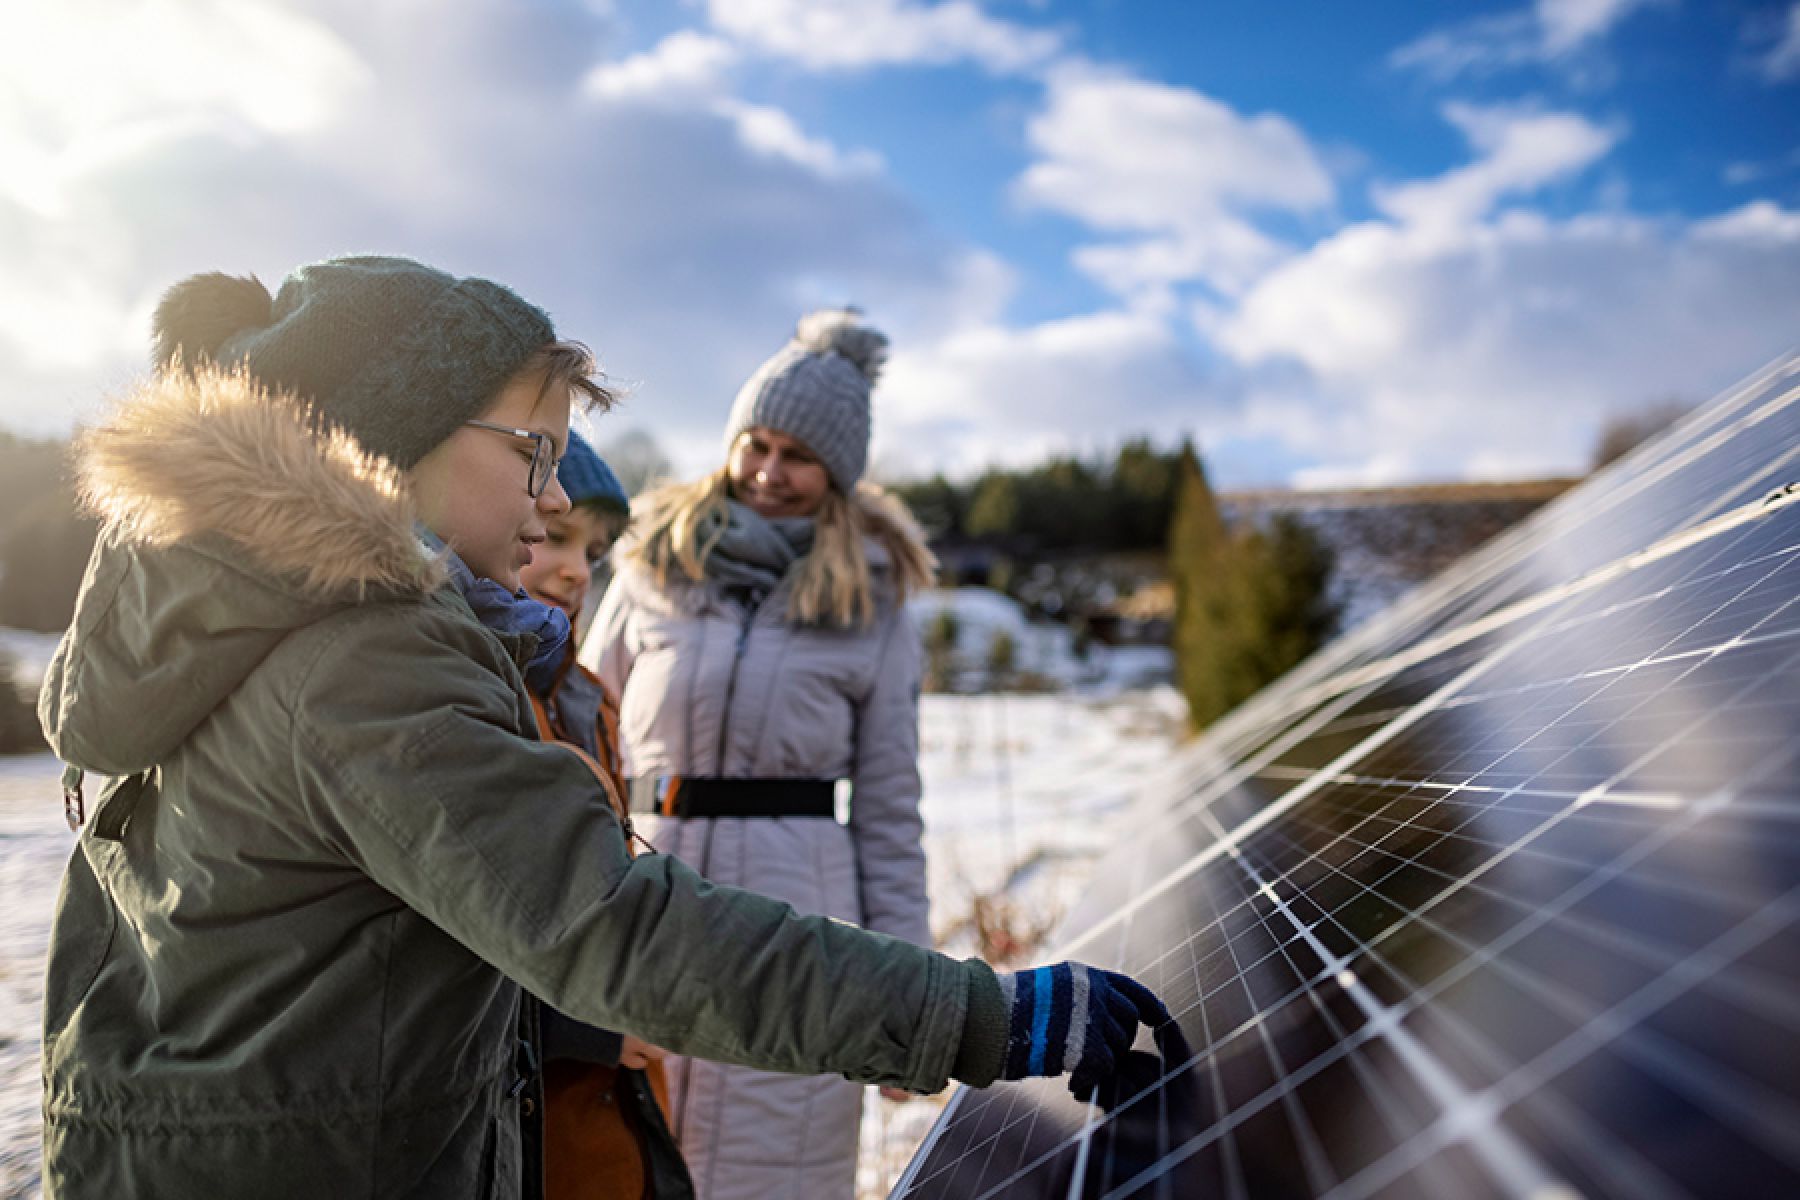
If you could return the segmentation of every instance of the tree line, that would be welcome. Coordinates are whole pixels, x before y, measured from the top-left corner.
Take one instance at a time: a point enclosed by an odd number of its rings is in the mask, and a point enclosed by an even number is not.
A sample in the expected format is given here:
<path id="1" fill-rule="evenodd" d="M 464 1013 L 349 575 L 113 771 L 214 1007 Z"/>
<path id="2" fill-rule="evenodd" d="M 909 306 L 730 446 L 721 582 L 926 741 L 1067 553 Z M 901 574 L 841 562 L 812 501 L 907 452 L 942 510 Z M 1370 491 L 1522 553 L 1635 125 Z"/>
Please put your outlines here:
<path id="1" fill-rule="evenodd" d="M 1125 443 L 1110 460 L 1061 457 L 1021 470 L 992 469 L 963 484 L 941 477 L 895 487 L 939 545 L 986 544 L 1016 555 L 1161 550 L 1176 597 L 1171 639 L 1178 683 L 1195 729 L 1204 728 L 1313 652 L 1335 631 L 1338 611 L 1331 594 L 1331 549 L 1301 521 L 1281 515 L 1265 523 L 1226 521 L 1194 446 L 1163 452 L 1144 439 Z"/>
<path id="2" fill-rule="evenodd" d="M 962 484 L 938 475 L 927 480 L 896 484 L 893 488 L 908 504 L 935 542 L 950 544 L 984 542 L 1028 554 L 1082 550 L 1138 550 L 1162 547 L 1172 509 L 1180 452 L 1167 452 L 1142 439 L 1126 442 L 1110 460 L 1057 457 L 1023 470 L 992 469 Z"/>
<path id="3" fill-rule="evenodd" d="M 45 632 L 61 631 L 67 625 L 97 530 L 96 523 L 77 512 L 70 472 L 67 441 L 27 439 L 0 432 L 0 626 Z M 35 697 L 15 682 L 15 664 L 0 652 L 0 753 L 38 750 L 43 744 L 35 713 Z"/>

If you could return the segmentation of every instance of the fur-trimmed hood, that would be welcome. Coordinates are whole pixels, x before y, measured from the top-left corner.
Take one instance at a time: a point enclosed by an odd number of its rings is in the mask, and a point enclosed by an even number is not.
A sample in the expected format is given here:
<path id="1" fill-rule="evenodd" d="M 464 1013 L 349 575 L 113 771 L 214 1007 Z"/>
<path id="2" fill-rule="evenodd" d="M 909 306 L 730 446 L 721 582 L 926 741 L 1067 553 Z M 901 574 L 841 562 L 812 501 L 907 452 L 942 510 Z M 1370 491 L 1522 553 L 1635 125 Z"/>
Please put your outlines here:
<path id="1" fill-rule="evenodd" d="M 171 369 L 141 384 L 76 441 L 77 476 L 84 505 L 104 522 L 77 604 L 75 618 L 57 651 L 40 700 L 40 715 L 55 750 L 67 761 L 108 775 L 140 770 L 167 756 L 291 630 L 372 596 L 422 597 L 444 582 L 443 565 L 420 545 L 412 502 L 399 472 L 343 434 L 316 434 L 305 407 L 265 392 L 244 375 L 209 369 L 192 374 Z"/>

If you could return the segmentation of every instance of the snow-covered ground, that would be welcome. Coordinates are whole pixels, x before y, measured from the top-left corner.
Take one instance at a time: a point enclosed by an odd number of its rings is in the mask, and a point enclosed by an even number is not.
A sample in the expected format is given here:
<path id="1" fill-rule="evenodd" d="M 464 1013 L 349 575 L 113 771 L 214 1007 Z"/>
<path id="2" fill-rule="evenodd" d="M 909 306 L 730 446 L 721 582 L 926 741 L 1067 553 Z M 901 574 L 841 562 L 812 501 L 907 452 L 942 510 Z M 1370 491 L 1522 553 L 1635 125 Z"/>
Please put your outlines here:
<path id="1" fill-rule="evenodd" d="M 20 1200 L 38 1196 L 39 1062 L 38 1058 L 42 976 L 50 920 L 63 867 L 73 839 L 62 817 L 58 765 L 51 756 L 0 757 L 0 1200 Z"/>
<path id="2" fill-rule="evenodd" d="M 983 897 L 1002 929 L 1025 941 L 1018 966 L 1034 960 L 1035 944 L 1069 909 L 1086 882 L 1094 858 L 1124 833 L 1120 818 L 1159 770 L 1165 768 L 1182 727 L 1182 703 L 1174 690 L 1165 687 L 1093 696 L 1076 694 L 925 696 L 921 708 L 921 766 L 934 932 L 942 949 L 962 956 L 977 953 L 976 901 Z M 858 1198 L 886 1197 L 948 1097 L 948 1093 L 898 1104 L 880 1099 L 871 1088 L 866 1102 Z"/>
<path id="3" fill-rule="evenodd" d="M 1170 679 L 1174 662 L 1168 647 L 1147 645 L 1123 646 L 1091 645 L 1078 655 L 1070 628 L 1056 623 L 1028 621 L 1023 607 L 1003 594 L 981 587 L 927 590 L 910 600 L 908 606 L 921 629 L 929 631 L 940 614 L 947 611 L 955 618 L 956 636 L 952 653 L 956 691 L 982 690 L 990 680 L 987 666 L 996 639 L 1003 635 L 1012 642 L 1015 677 L 1032 677 L 1043 684 L 1099 695 L 1152 686 Z"/>

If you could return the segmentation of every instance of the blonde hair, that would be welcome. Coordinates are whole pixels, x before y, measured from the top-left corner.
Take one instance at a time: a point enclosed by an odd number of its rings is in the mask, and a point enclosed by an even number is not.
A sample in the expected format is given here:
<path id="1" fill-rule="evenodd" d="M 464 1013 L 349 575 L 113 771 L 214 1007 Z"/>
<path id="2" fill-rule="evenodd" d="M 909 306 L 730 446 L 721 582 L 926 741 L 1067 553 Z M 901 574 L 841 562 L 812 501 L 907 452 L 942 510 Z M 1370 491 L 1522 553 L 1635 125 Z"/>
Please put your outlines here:
<path id="1" fill-rule="evenodd" d="M 912 592 L 932 585 L 937 563 L 904 502 L 871 484 L 861 483 L 850 496 L 832 486 L 814 516 L 815 534 L 812 550 L 798 563 L 787 612 L 791 622 L 863 629 L 875 622 L 878 606 L 863 540 L 873 538 L 889 552 L 899 604 Z M 659 588 L 668 588 L 678 574 L 691 584 L 704 581 L 706 561 L 725 532 L 730 494 L 729 471 L 723 468 L 692 483 L 665 485 L 642 499 L 625 558 L 642 566 Z M 703 540 L 702 530 L 711 527 L 714 532 Z"/>

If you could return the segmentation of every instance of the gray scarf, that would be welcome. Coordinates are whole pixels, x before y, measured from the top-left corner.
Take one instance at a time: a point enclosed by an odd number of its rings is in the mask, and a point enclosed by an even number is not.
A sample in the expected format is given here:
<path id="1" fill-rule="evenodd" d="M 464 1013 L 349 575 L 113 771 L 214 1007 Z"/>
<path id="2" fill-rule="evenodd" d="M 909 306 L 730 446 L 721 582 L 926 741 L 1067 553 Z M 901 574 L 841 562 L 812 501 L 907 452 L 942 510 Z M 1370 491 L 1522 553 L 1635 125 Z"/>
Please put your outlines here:
<path id="1" fill-rule="evenodd" d="M 706 578 L 730 593 L 744 593 L 752 606 L 759 604 L 781 581 L 791 566 L 812 551 L 815 530 L 814 521 L 808 517 L 765 518 L 737 501 L 727 501 L 726 516 L 711 515 L 697 531 L 701 545 L 711 540 L 723 524 L 723 533 L 705 561 Z"/>

